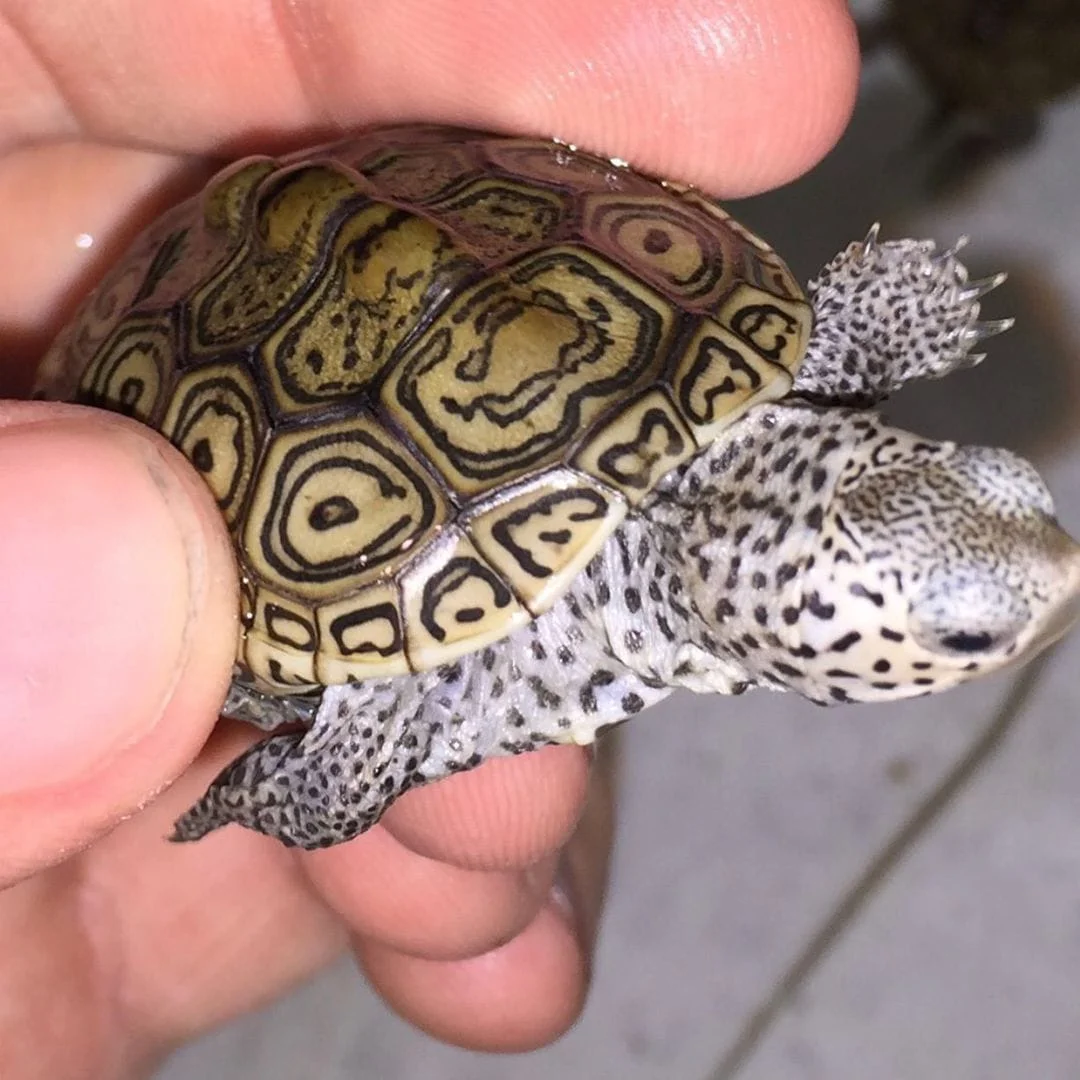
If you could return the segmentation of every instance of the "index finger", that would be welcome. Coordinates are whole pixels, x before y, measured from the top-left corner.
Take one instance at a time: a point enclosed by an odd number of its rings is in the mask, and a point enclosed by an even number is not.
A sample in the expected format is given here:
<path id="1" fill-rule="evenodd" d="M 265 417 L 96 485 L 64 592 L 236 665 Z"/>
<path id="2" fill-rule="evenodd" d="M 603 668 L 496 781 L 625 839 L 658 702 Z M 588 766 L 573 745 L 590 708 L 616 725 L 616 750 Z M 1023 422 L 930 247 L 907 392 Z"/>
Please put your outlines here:
<path id="1" fill-rule="evenodd" d="M 173 154 L 234 155 L 324 139 L 336 131 L 389 120 L 439 120 L 484 128 L 555 135 L 716 193 L 739 195 L 776 185 L 808 169 L 831 147 L 851 112 L 858 61 L 854 29 L 843 0 L 549 0 L 468 2 L 464 0 L 238 0 L 225 6 L 210 0 L 100 0 L 51 5 L 25 0 L 0 0 L 0 233 L 0 350 L 6 354 L 8 392 L 28 384 L 27 372 L 75 305 L 147 218 L 195 187 L 206 171 L 185 167 Z"/>
<path id="2" fill-rule="evenodd" d="M 837 0 L 531 0 L 490 0 L 480 5 L 454 0 L 310 0 L 294 3 L 242 0 L 227 5 L 205 0 L 177 5 L 166 0 L 111 0 L 49 6 L 26 0 L 0 0 L 0 37 L 8 62 L 9 106 L 0 122 L 0 147 L 28 137 L 78 136 L 194 153 L 237 153 L 310 134 L 384 121 L 416 118 L 561 137 L 733 196 L 775 185 L 803 172 L 832 145 L 850 111 L 858 58 L 847 5 Z"/>

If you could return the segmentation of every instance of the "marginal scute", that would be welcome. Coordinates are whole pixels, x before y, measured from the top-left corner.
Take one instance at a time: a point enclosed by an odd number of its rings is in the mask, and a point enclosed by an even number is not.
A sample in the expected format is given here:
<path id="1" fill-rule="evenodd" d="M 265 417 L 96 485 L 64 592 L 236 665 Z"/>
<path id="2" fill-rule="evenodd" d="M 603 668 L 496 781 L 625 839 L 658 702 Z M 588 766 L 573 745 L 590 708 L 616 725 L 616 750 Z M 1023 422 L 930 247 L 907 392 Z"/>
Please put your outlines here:
<path id="1" fill-rule="evenodd" d="M 806 302 L 801 287 L 788 267 L 774 252 L 769 251 L 744 258 L 743 262 L 745 279 L 770 295 L 783 297 L 807 308 L 805 317 L 808 322 L 812 319 L 812 310 Z"/>
<path id="2" fill-rule="evenodd" d="M 182 204 L 163 215 L 135 240 L 125 257 L 112 267 L 95 290 L 80 306 L 72 322 L 63 329 L 39 367 L 36 382 L 53 396 L 64 400 L 76 394 L 87 365 L 120 323 L 134 318 L 146 320 L 166 313 L 163 309 L 199 281 L 213 257 L 196 238 L 202 231 L 192 227 L 186 205 Z M 145 302 L 152 297 L 152 306 Z"/>
<path id="3" fill-rule="evenodd" d="M 625 501 L 608 488 L 571 469 L 557 469 L 543 475 L 469 517 L 468 529 L 477 547 L 510 584 L 534 616 L 549 609 L 600 548 L 628 512 Z"/>
<path id="4" fill-rule="evenodd" d="M 315 666 L 317 635 L 310 609 L 292 598 L 260 586 L 256 592 L 253 619 L 244 633 L 242 656 L 244 665 L 258 683 L 269 687 L 286 686 L 297 692 L 317 685 Z"/>
<path id="5" fill-rule="evenodd" d="M 363 678 L 370 672 L 380 675 L 401 674 L 410 670 L 404 647 L 404 638 L 398 586 L 391 582 L 377 582 L 338 601 L 329 602 L 320 606 L 316 615 L 320 647 L 316 660 L 316 673 L 321 684 L 332 685 Z"/>
<path id="6" fill-rule="evenodd" d="M 380 194 L 405 203 L 423 204 L 444 194 L 480 167 L 475 152 L 468 144 L 442 143 L 437 142 L 415 145 L 410 141 L 374 149 L 366 156 L 352 163 L 357 171 L 367 179 Z"/>
<path id="7" fill-rule="evenodd" d="M 690 432 L 666 394 L 658 389 L 644 395 L 602 426 L 597 434 L 580 450 L 573 461 L 577 467 L 621 491 L 632 505 L 639 503 L 665 475 L 696 452 L 696 444 Z"/>
<path id="8" fill-rule="evenodd" d="M 717 312 L 717 320 L 755 347 L 760 355 L 784 367 L 794 374 L 803 356 L 812 326 L 812 312 L 807 302 L 785 298 L 746 283 L 738 285 Z"/>
<path id="9" fill-rule="evenodd" d="M 771 255 L 773 248 L 730 214 L 720 205 L 696 189 L 687 186 L 667 184 L 665 186 L 677 189 L 680 202 L 715 222 L 719 228 L 731 234 L 752 251 L 752 257 Z"/>
<path id="10" fill-rule="evenodd" d="M 318 157 L 330 158 L 358 172 L 364 172 L 367 163 L 384 154 L 403 155 L 407 157 L 420 157 L 426 154 L 439 153 L 443 147 L 452 152 L 464 147 L 465 153 L 462 160 L 472 161 L 471 144 L 479 135 L 475 130 L 451 125 L 406 123 L 370 128 L 322 146 L 298 150 L 284 159 L 287 164 L 304 164 Z M 408 201 L 399 189 L 398 194 L 404 201 Z M 463 175 L 468 169 L 462 169 L 458 175 Z"/>
<path id="11" fill-rule="evenodd" d="M 600 158 L 578 152 L 565 145 L 543 140 L 499 139 L 484 142 L 483 149 L 488 160 L 492 165 L 509 174 L 532 182 L 558 186 L 575 193 L 594 191 L 601 192 L 655 192 L 656 186 L 628 169 Z"/>
<path id="12" fill-rule="evenodd" d="M 371 417 L 362 414 L 334 423 L 324 423 L 280 433 L 270 445 L 261 466 L 241 543 L 251 571 L 278 587 L 310 600 L 328 600 L 356 589 L 396 566 L 446 518 L 447 507 L 420 462 Z"/>
<path id="13" fill-rule="evenodd" d="M 411 668 L 418 670 L 427 670 L 455 659 L 503 637 L 532 618 L 507 583 L 482 556 L 476 547 L 460 529 L 450 528 L 426 551 L 407 568 L 402 580 L 406 643 Z"/>
<path id="14" fill-rule="evenodd" d="M 382 404 L 457 491 L 472 494 L 561 459 L 568 444 L 618 398 L 657 376 L 673 319 L 671 306 L 647 288 L 580 247 L 558 246 L 526 257 L 458 294 L 440 318 L 409 344 L 383 386 Z"/>
<path id="15" fill-rule="evenodd" d="M 79 386 L 79 398 L 86 403 L 120 412 L 146 423 L 156 420 L 161 398 L 171 376 L 175 349 L 171 319 L 166 315 L 148 319 L 130 318 L 120 323 L 86 368 Z"/>
<path id="16" fill-rule="evenodd" d="M 677 362 L 672 377 L 675 398 L 683 415 L 689 421 L 697 446 L 706 446 L 753 403 L 780 398 L 790 389 L 792 381 L 788 371 L 763 357 L 743 339 L 713 320 L 702 320 Z"/>
<path id="17" fill-rule="evenodd" d="M 249 370 L 238 362 L 206 365 L 182 375 L 172 389 L 161 428 L 162 432 L 192 463 L 209 486 L 227 523 L 234 526 L 245 506 L 256 466 L 269 427 L 258 388 Z"/>
<path id="18" fill-rule="evenodd" d="M 242 566 L 239 580 L 240 602 L 240 617 L 241 625 L 245 630 L 253 624 L 255 616 L 256 598 L 256 584 Z M 241 649 L 243 645 L 243 635 L 240 639 Z"/>

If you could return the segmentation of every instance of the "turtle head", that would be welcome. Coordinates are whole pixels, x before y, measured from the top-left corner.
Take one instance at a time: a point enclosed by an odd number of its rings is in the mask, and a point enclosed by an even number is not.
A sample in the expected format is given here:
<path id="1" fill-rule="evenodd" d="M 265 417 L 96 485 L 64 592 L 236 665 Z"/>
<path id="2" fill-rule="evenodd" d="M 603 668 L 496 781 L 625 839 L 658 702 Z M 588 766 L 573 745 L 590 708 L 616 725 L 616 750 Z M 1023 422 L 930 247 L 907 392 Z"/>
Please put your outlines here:
<path id="1" fill-rule="evenodd" d="M 691 546 L 692 591 L 722 655 L 737 661 L 754 682 L 794 690 L 821 703 L 892 700 L 939 691 L 1028 658 L 1061 636 L 1080 615 L 1080 547 L 1057 524 L 1050 494 L 1031 464 L 1006 451 L 934 442 L 886 426 L 871 412 L 772 404 L 742 422 L 701 471 L 698 523 L 683 529 L 710 537 Z"/>
<path id="2" fill-rule="evenodd" d="M 837 476 L 801 580 L 800 618 L 794 627 L 817 700 L 887 700 L 942 690 L 1032 656 L 1064 634 L 1080 613 L 1080 547 L 1057 523 L 1050 493 L 1032 466 L 1008 451 L 933 442 L 874 424 L 862 431 Z"/>

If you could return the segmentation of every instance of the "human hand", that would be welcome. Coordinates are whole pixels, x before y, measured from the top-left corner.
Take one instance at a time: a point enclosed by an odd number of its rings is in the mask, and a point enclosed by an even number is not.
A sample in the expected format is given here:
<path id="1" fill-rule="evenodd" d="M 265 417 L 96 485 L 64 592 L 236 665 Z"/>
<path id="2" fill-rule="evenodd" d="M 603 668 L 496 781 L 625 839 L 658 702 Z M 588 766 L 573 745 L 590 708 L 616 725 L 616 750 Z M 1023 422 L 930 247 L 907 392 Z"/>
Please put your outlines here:
<path id="1" fill-rule="evenodd" d="M 583 998 L 603 876 L 605 829 L 578 830 L 590 770 L 581 750 L 559 747 L 497 762 L 405 797 L 372 832 L 340 848 L 300 855 L 252 833 L 228 828 L 191 847 L 165 844 L 171 822 L 255 733 L 224 724 L 208 740 L 229 676 L 237 619 L 235 568 L 213 502 L 190 467 L 155 435 L 119 418 L 47 403 L 0 405 L 0 703 L 0 948 L 0 1076 L 129 1077 L 174 1045 L 275 996 L 349 946 L 374 985 L 396 1011 L 441 1039 L 477 1048 L 526 1049 L 553 1039 L 577 1017 Z M 854 37 L 841 0 L 535 0 L 531 3 L 419 0 L 177 5 L 155 0 L 50 5 L 0 0 L 0 236 L 0 347 L 8 388 L 26 388 L 34 362 L 74 303 L 146 219 L 206 175 L 204 156 L 297 146 L 371 123 L 419 119 L 558 136 L 726 195 L 777 185 L 811 166 L 838 137 L 854 93 Z M 571 872 L 552 890 L 559 852 Z M 72 243 L 83 232 L 96 239 L 88 253 Z"/>

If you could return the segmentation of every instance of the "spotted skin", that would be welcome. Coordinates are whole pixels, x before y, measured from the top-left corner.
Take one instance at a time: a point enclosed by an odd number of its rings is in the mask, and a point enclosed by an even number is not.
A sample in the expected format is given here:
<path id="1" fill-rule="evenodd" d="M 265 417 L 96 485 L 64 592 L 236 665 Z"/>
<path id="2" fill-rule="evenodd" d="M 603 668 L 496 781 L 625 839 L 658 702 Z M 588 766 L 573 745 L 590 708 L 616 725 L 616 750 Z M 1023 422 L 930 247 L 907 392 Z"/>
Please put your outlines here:
<path id="1" fill-rule="evenodd" d="M 271 736 L 230 766 L 177 825 L 175 839 L 191 840 L 230 820 L 301 847 L 319 847 L 347 840 L 375 823 L 390 803 L 407 789 L 475 766 L 492 757 L 519 754 L 553 742 L 591 743 L 600 729 L 614 724 L 667 697 L 673 686 L 643 665 L 639 669 L 618 658 L 605 628 L 617 624 L 613 595 L 601 581 L 609 545 L 550 612 L 508 637 L 436 671 L 331 687 L 324 692 L 314 721 L 308 731 Z M 657 558 L 647 541 L 645 519 L 636 519 L 632 531 L 641 533 L 651 565 Z M 639 656 L 657 636 L 642 627 Z M 288 699 L 274 699 L 278 717 L 287 717 Z"/>
<path id="2" fill-rule="evenodd" d="M 661 700 L 675 688 L 734 695 L 755 687 L 794 691 L 820 704 L 897 699 L 942 690 L 1030 655 L 1064 632 L 1073 620 L 1080 583 L 1080 549 L 1056 526 L 1051 498 L 1030 465 L 1004 451 L 937 443 L 891 428 L 866 407 L 911 378 L 937 377 L 973 361 L 972 345 L 1004 326 L 978 322 L 978 301 L 988 284 L 970 285 L 954 251 L 939 254 L 925 241 L 879 245 L 874 234 L 830 263 L 813 288 L 816 322 L 794 396 L 754 406 L 668 478 L 628 516 L 550 610 L 511 635 L 436 670 L 329 687 L 318 702 L 308 697 L 267 699 L 242 687 L 233 688 L 231 710 L 268 727 L 299 719 L 307 730 L 273 735 L 230 766 L 176 826 L 175 840 L 192 840 L 232 821 L 308 849 L 342 842 L 369 828 L 400 793 L 498 756 L 516 754 L 550 743 L 590 743 L 601 732 Z"/>
<path id="3" fill-rule="evenodd" d="M 862 242 L 854 242 L 829 262 L 808 286 L 818 324 L 810 343 L 812 352 L 796 377 L 794 392 L 830 404 L 874 405 L 913 378 L 938 378 L 958 368 L 977 365 L 986 354 L 971 350 L 982 340 L 1010 328 L 1012 319 L 978 323 L 979 299 L 1004 280 L 1003 274 L 971 283 L 958 254 L 965 242 L 939 253 L 933 240 L 879 242 L 877 225 Z"/>

